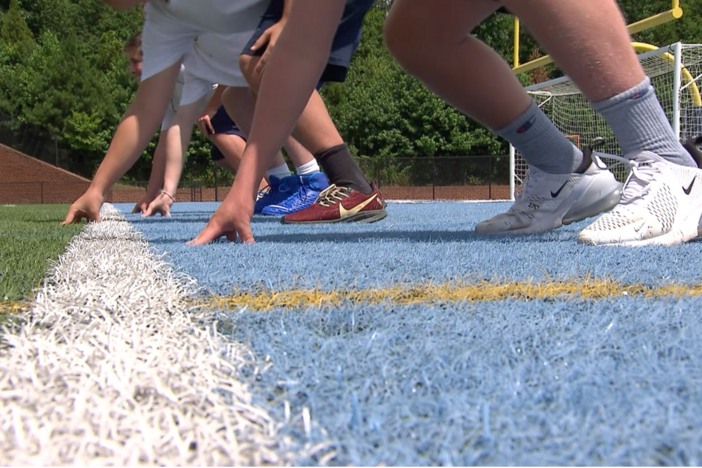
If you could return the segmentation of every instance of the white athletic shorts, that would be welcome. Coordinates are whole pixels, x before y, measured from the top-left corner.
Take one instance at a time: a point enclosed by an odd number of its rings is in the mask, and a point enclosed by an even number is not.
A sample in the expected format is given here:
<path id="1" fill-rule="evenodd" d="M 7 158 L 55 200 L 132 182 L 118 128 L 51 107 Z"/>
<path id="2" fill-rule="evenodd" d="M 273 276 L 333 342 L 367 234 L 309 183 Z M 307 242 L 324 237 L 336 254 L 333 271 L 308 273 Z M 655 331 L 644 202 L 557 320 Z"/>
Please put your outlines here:
<path id="1" fill-rule="evenodd" d="M 165 114 L 161 127 L 162 131 L 171 127 L 175 118 L 181 106 L 188 105 L 199 101 L 199 108 L 198 112 L 202 112 L 211 98 L 216 88 L 213 84 L 200 79 L 188 73 L 186 67 L 182 66 L 177 79 L 175 89 L 167 108 Z M 185 83 L 188 83 L 188 91 L 192 98 L 188 97 L 188 101 L 184 103 L 183 95 L 186 90 Z"/>
<path id="2" fill-rule="evenodd" d="M 161 130 L 166 130 L 172 126 L 173 120 L 179 109 L 185 80 L 185 71 L 183 65 L 177 78 L 177 79 L 173 94 L 166 110 L 164 118 L 161 126 Z"/>
<path id="3" fill-rule="evenodd" d="M 143 56 L 142 73 L 142 80 L 146 80 L 176 63 L 185 63 L 186 67 L 195 77 L 215 83 L 231 86 L 247 86 L 238 64 L 240 54 L 248 41 L 254 33 L 267 6 L 269 0 L 171 0 L 167 2 L 160 0 L 151 0 L 145 6 L 147 14 L 142 33 Z M 186 105 L 195 101 L 192 97 L 198 95 L 187 92 L 187 82 L 184 87 L 181 105 Z"/>

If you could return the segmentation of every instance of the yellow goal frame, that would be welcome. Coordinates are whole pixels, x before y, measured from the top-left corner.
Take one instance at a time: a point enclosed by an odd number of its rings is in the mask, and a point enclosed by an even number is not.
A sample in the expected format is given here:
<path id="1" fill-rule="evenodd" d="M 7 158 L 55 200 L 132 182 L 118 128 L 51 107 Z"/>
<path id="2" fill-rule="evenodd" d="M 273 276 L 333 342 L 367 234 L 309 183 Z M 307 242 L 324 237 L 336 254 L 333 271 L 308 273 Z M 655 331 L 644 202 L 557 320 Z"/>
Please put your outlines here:
<path id="1" fill-rule="evenodd" d="M 683 15 L 683 10 L 680 6 L 680 0 L 671 0 L 671 9 L 653 16 L 631 24 L 627 26 L 629 33 L 632 35 L 675 20 L 680 19 Z M 520 24 L 519 19 L 515 17 L 514 24 L 514 40 L 513 63 L 513 72 L 518 75 L 549 64 L 553 63 L 553 59 L 548 55 L 521 65 L 519 56 L 520 48 Z"/>

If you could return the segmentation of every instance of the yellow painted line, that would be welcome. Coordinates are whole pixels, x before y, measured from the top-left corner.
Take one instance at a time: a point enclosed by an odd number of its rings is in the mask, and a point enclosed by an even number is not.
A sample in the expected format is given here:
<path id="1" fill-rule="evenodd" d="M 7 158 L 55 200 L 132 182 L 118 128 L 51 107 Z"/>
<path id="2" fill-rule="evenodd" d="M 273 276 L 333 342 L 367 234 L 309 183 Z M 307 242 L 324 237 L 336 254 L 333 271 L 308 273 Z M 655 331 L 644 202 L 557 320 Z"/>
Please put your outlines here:
<path id="1" fill-rule="evenodd" d="M 5 314 L 17 314 L 26 309 L 29 308 L 29 304 L 22 302 L 0 302 L 0 315 Z"/>
<path id="2" fill-rule="evenodd" d="M 297 309 L 311 307 L 335 308 L 348 304 L 365 304 L 369 305 L 387 303 L 400 305 L 469 302 L 491 302 L 511 299 L 527 301 L 553 299 L 558 300 L 569 300 L 578 299 L 601 300 L 625 296 L 655 298 L 693 296 L 702 296 L 702 285 L 681 285 L 671 284 L 659 287 L 652 287 L 640 284 L 629 285 L 610 279 L 598 279 L 583 278 L 570 281 L 528 282 L 498 282 L 482 281 L 475 283 L 458 283 L 406 285 L 399 285 L 386 288 L 366 289 L 330 290 L 308 289 L 273 291 L 269 290 L 245 291 L 235 293 L 230 296 L 214 296 L 203 301 L 199 306 L 229 310 L 237 310 L 243 308 L 264 311 L 278 308 L 287 309 Z"/>

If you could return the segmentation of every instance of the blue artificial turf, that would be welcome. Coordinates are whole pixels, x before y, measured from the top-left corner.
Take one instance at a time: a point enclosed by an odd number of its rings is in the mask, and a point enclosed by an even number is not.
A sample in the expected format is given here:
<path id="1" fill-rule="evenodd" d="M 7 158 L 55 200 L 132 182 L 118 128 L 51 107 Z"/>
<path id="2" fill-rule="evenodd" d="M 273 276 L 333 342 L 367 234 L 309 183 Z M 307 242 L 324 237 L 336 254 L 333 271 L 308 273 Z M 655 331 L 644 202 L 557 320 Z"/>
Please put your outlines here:
<path id="1" fill-rule="evenodd" d="M 330 441 L 337 453 L 331 464 L 391 465 L 699 465 L 702 461 L 702 298 L 611 297 L 603 300 L 561 299 L 472 303 L 393 304 L 346 304 L 342 307 L 263 311 L 216 311 L 220 332 L 251 350 L 252 361 L 240 371 L 257 401 L 274 415 L 287 442 L 299 444 L 301 453 L 314 444 Z M 579 246 L 575 238 L 588 221 L 539 236 L 487 237 L 472 233 L 476 223 L 507 209 L 508 203 L 434 203 L 412 205 L 390 204 L 388 219 L 372 225 L 347 224 L 304 226 L 281 225 L 276 219 L 254 219 L 255 245 L 217 243 L 202 247 L 185 246 L 204 226 L 217 205 L 177 204 L 170 219 L 127 217 L 176 266 L 216 293 L 226 294 L 235 289 L 320 287 L 326 289 L 356 287 L 363 288 L 459 279 L 534 280 L 581 278 L 589 275 L 651 285 L 670 283 L 699 284 L 702 272 L 698 259 L 702 244 L 636 248 Z M 316 465 L 321 459 L 314 457 L 299 462 Z M 306 410 L 311 416 L 311 426 L 303 423 Z"/>
<path id="2" fill-rule="evenodd" d="M 507 209 L 508 203 L 457 203 L 389 204 L 387 218 L 377 223 L 293 226 L 280 224 L 277 218 L 254 218 L 253 229 L 257 242 L 254 246 L 222 242 L 200 247 L 189 247 L 184 244 L 197 235 L 207 222 L 217 204 L 175 204 L 172 218 L 143 219 L 134 215 L 127 216 L 159 252 L 168 252 L 173 263 L 217 294 L 228 294 L 235 288 L 244 290 L 263 286 L 278 289 L 318 287 L 329 289 L 352 286 L 361 288 L 386 286 L 400 282 L 419 282 L 482 278 L 502 280 L 565 280 L 587 276 L 608 277 L 628 283 L 642 283 L 653 285 L 672 282 L 699 284 L 702 274 L 702 264 L 698 260 L 702 244 L 694 243 L 672 247 L 649 247 L 639 248 L 583 246 L 576 243 L 577 233 L 587 225 L 588 220 L 546 234 L 530 236 L 481 236 L 473 232 L 477 223 Z M 123 205 L 125 212 L 132 207 Z"/>
<path id="3" fill-rule="evenodd" d="M 245 344 L 257 358 L 248 374 L 254 394 L 280 420 L 284 420 L 286 401 L 294 417 L 308 408 L 319 429 L 307 436 L 295 420 L 285 427 L 291 438 L 314 444 L 324 439 L 323 429 L 336 446 L 340 465 L 526 465 L 698 465 L 702 460 L 702 324 L 699 313 L 702 299 L 661 300 L 637 298 L 596 301 L 530 301 L 399 306 L 391 304 L 346 307 L 330 310 L 311 308 L 297 311 L 231 312 L 222 315 L 221 330 L 234 341 Z"/>

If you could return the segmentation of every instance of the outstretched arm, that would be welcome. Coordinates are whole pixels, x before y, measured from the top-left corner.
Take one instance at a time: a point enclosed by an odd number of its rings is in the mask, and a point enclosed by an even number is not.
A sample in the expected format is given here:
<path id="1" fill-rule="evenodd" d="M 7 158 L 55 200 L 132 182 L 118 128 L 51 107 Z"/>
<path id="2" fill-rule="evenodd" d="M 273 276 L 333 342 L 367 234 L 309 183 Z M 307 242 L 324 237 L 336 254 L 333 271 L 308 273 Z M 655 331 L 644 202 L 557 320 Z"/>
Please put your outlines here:
<path id="1" fill-rule="evenodd" d="M 293 130 L 313 91 L 327 63 L 333 39 L 341 19 L 345 5 L 345 0 L 294 0 L 290 15 L 267 65 L 260 89 L 252 127 L 245 153 L 232 189 L 205 229 L 191 244 L 205 244 L 225 234 L 231 241 L 239 237 L 243 242 L 254 242 L 250 224 L 258 184 L 275 156 Z"/>
<path id="2" fill-rule="evenodd" d="M 163 117 L 167 106 L 173 92 L 180 64 L 178 63 L 140 83 L 134 102 L 130 106 L 118 127 L 103 161 L 97 171 L 86 193 L 71 206 L 64 222 L 66 224 L 77 222 L 84 218 L 90 221 L 100 221 L 99 211 L 105 197 L 116 181 L 130 169 L 155 133 L 157 128 Z"/>
<path id="3" fill-rule="evenodd" d="M 193 126 L 204 103 L 200 100 L 196 102 L 180 107 L 173 120 L 173 125 L 168 129 L 165 143 L 165 167 L 163 177 L 163 189 L 155 200 L 150 204 L 143 216 L 151 216 L 158 213 L 164 216 L 170 216 L 170 208 L 176 200 L 176 195 L 183 169 L 185 156 L 191 139 Z"/>
<path id="4" fill-rule="evenodd" d="M 176 138 L 180 141 L 179 129 L 173 127 L 161 131 L 158 143 L 153 156 L 152 164 L 152 168 L 146 192 L 142 200 L 135 205 L 132 213 L 145 213 L 150 205 L 160 194 L 164 180 L 164 175 L 166 170 L 167 150 L 169 137 L 169 133 L 176 133 L 170 138 Z"/>

